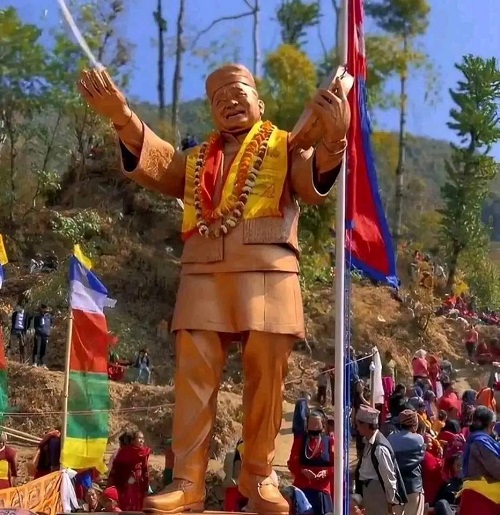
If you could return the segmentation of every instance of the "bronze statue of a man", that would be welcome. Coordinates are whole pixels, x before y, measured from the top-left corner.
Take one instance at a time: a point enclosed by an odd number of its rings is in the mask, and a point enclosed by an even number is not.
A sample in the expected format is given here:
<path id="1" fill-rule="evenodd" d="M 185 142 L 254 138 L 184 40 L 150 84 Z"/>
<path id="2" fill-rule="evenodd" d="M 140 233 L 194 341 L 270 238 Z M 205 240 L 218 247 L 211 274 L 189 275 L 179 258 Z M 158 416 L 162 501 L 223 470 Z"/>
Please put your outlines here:
<path id="1" fill-rule="evenodd" d="M 112 121 L 118 134 L 124 174 L 146 188 L 184 201 L 182 270 L 172 326 L 176 334 L 175 408 L 173 425 L 174 483 L 157 495 L 145 499 L 144 510 L 149 512 L 174 513 L 203 509 L 205 497 L 205 477 L 209 454 L 209 444 L 216 416 L 216 400 L 229 345 L 237 336 L 243 343 L 244 392 L 243 397 L 243 437 L 245 452 L 239 483 L 240 492 L 250 500 L 250 508 L 260 514 L 288 514 L 289 507 L 271 478 L 276 436 L 281 426 L 283 380 L 287 373 L 287 361 L 294 342 L 304 336 L 303 310 L 298 275 L 298 197 L 311 205 L 324 202 L 335 181 L 345 152 L 350 113 L 345 90 L 340 80 L 335 81 L 335 93 L 319 89 L 309 107 L 322 125 L 322 138 L 315 148 L 291 148 L 288 133 L 262 120 L 265 104 L 260 100 L 253 75 L 243 65 L 231 64 L 215 70 L 205 82 L 216 130 L 204 144 L 182 153 L 156 135 L 133 112 L 105 70 L 84 71 L 79 82 L 80 92 L 94 110 Z"/>

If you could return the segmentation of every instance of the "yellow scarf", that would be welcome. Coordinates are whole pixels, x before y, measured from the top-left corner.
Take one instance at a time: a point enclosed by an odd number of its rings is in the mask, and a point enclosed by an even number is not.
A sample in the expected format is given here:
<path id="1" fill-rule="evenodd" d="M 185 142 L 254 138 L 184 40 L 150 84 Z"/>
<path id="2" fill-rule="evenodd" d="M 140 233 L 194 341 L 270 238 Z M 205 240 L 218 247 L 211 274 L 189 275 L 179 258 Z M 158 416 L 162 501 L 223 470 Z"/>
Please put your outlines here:
<path id="1" fill-rule="evenodd" d="M 247 219 L 276 216 L 281 216 L 280 202 L 288 169 L 288 132 L 275 129 L 269 138 L 268 147 L 262 166 L 256 180 L 256 183 L 249 197 L 243 213 L 243 218 Z M 194 207 L 194 178 L 196 163 L 198 159 L 200 147 L 196 147 L 187 157 L 186 166 L 183 221 L 182 226 L 182 232 L 185 237 L 189 237 L 191 232 L 196 228 L 196 211 Z M 232 164 L 223 187 L 220 204 L 221 209 L 228 204 L 237 175 L 239 165 L 245 150 L 248 145 L 260 129 L 262 122 L 257 122 L 246 137 Z"/>

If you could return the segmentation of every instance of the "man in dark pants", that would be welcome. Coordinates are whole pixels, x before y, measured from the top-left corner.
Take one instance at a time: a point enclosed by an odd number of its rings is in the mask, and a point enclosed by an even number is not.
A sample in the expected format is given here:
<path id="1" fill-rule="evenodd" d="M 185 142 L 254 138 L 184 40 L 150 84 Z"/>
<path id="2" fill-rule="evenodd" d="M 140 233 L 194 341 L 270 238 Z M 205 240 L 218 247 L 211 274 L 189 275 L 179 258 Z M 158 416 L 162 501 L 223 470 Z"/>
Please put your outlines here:
<path id="1" fill-rule="evenodd" d="M 33 324 L 35 333 L 33 349 L 33 366 L 35 367 L 40 366 L 44 368 L 48 368 L 44 365 L 43 360 L 45 355 L 49 337 L 53 322 L 53 319 L 46 305 L 42 304 L 40 307 L 40 311 L 35 315 Z"/>
<path id="2" fill-rule="evenodd" d="M 13 341 L 17 340 L 19 348 L 20 358 L 21 363 L 24 363 L 25 357 L 25 353 L 26 335 L 29 323 L 29 316 L 27 311 L 20 305 L 18 305 L 12 314 L 11 321 L 11 328 L 10 343 L 9 348 Z"/>

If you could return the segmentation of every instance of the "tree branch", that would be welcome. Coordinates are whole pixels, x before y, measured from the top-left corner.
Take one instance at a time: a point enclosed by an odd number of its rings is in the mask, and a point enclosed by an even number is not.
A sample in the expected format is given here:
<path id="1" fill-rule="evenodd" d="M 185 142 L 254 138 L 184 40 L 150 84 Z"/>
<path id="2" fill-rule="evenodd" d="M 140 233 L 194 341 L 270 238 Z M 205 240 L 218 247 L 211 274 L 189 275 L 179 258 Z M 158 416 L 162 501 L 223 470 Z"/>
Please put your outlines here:
<path id="1" fill-rule="evenodd" d="M 204 29 L 197 34 L 191 43 L 191 48 L 195 47 L 200 38 L 207 33 L 216 25 L 221 22 L 226 21 L 240 19 L 249 16 L 253 15 L 253 11 L 242 13 L 235 15 L 227 16 L 223 16 L 214 20 Z"/>
<path id="2" fill-rule="evenodd" d="M 317 29 L 318 39 L 323 53 L 323 57 L 325 61 L 328 59 L 328 51 L 322 34 L 321 29 L 320 23 L 317 24 Z M 320 11 L 321 7 L 321 0 L 318 0 L 317 5 L 318 3 L 318 11 Z M 335 0 L 332 1 L 335 3 Z"/>

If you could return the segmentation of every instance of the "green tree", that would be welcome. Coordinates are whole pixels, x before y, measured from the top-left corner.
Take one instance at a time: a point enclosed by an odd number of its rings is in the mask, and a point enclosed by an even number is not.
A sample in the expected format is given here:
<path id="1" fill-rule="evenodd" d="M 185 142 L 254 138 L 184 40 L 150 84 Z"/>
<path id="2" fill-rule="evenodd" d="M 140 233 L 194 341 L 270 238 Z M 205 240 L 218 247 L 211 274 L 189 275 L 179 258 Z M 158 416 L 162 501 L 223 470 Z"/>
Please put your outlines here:
<path id="1" fill-rule="evenodd" d="M 1 67 L 0 82 L 0 123 L 2 128 L 4 143 L 2 151 L 4 159 L 0 161 L 0 175 L 4 184 L 8 184 L 7 188 L 1 188 L 6 194 L 0 201 L 6 201 L 8 205 L 8 216 L 12 231 L 14 224 L 17 199 L 19 186 L 25 179 L 20 176 L 21 170 L 19 163 L 19 158 L 32 135 L 28 130 L 31 118 L 35 116 L 42 106 L 41 100 L 46 89 L 45 78 L 47 55 L 39 40 L 42 31 L 32 24 L 24 24 L 14 8 L 0 10 L 0 63 Z"/>
<path id="2" fill-rule="evenodd" d="M 48 79 L 50 84 L 52 97 L 48 100 L 55 116 L 61 115 L 64 122 L 65 143 L 69 149 L 69 159 L 66 163 L 71 181 L 76 184 L 80 183 L 92 147 L 105 145 L 106 136 L 111 130 L 108 123 L 92 112 L 76 90 L 75 84 L 81 69 L 85 68 L 88 64 L 79 47 L 69 40 L 65 30 L 58 30 L 54 35 L 54 44 Z M 105 64 L 121 87 L 126 87 L 129 77 L 128 67 L 132 46 L 119 34 L 118 25 L 124 11 L 124 0 L 114 0 L 104 5 L 98 0 L 89 0 L 79 6 L 75 14 L 78 24 L 86 36 L 87 42 L 99 61 Z M 73 204 L 77 198 L 78 188 L 73 188 Z"/>
<path id="3" fill-rule="evenodd" d="M 449 268 L 448 288 L 453 286 L 459 259 L 463 252 L 486 247 L 488 241 L 485 228 L 481 220 L 482 208 L 497 170 L 497 165 L 490 153 L 493 144 L 500 141 L 500 119 L 498 111 L 498 104 L 500 97 L 500 72 L 496 58 L 485 59 L 468 55 L 456 67 L 463 75 L 455 90 L 450 90 L 450 94 L 455 105 L 450 111 L 451 120 L 447 125 L 455 131 L 460 141 L 460 145 L 452 145 L 452 157 L 446 163 L 447 180 L 441 191 L 444 203 L 441 233 L 447 252 Z"/>
<path id="4" fill-rule="evenodd" d="M 308 29 L 319 24 L 320 16 L 320 8 L 318 3 L 307 3 L 300 0 L 282 0 L 281 4 L 277 11 L 277 20 L 281 29 L 281 35 L 283 44 L 292 45 L 299 48 L 306 42 L 305 38 Z"/>
<path id="5" fill-rule="evenodd" d="M 287 44 L 283 44 L 274 52 L 268 55 L 264 64 L 265 75 L 263 80 L 259 86 L 259 90 L 265 103 L 265 117 L 282 129 L 290 131 L 297 121 L 314 94 L 317 82 L 317 74 L 315 65 L 308 56 L 295 46 Z M 329 200 L 321 206 L 301 206 L 300 233 L 301 246 L 307 256 L 302 263 L 303 276 L 314 280 L 322 275 L 322 271 L 331 269 L 327 249 L 331 239 L 330 231 L 335 213 L 333 200 Z"/>
<path id="6" fill-rule="evenodd" d="M 395 202 L 393 229 L 393 236 L 397 243 L 402 237 L 402 222 L 404 191 L 404 186 L 406 139 L 407 85 L 408 74 L 410 69 L 416 65 L 420 66 L 426 61 L 425 56 L 415 51 L 415 40 L 426 32 L 429 21 L 430 6 L 427 0 L 369 0 L 365 5 L 366 13 L 371 16 L 379 27 L 394 38 L 391 42 L 400 41 L 399 49 L 396 53 L 387 55 L 394 56 L 400 83 L 399 102 L 400 117 L 399 126 L 399 145 L 398 164 L 396 169 Z"/>
<path id="7" fill-rule="evenodd" d="M 306 105 L 311 99 L 316 89 L 317 77 L 315 65 L 306 54 L 293 45 L 283 44 L 275 51 L 268 55 L 264 64 L 264 78 L 259 88 L 266 105 L 265 116 L 282 129 L 291 130 L 299 118 Z"/>

